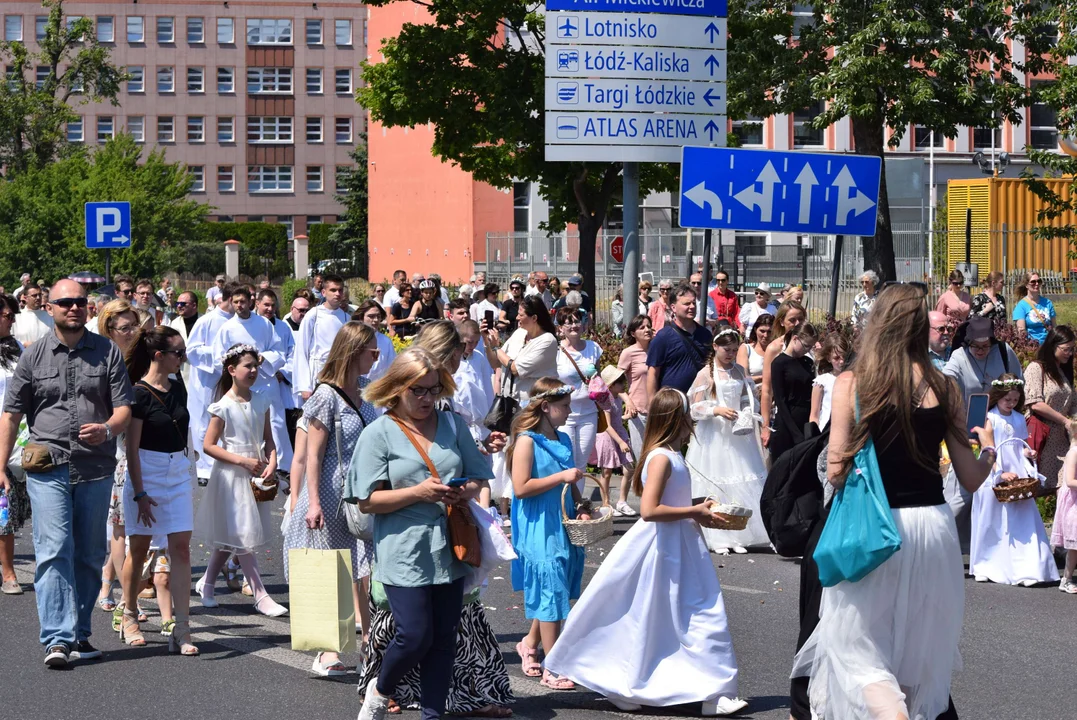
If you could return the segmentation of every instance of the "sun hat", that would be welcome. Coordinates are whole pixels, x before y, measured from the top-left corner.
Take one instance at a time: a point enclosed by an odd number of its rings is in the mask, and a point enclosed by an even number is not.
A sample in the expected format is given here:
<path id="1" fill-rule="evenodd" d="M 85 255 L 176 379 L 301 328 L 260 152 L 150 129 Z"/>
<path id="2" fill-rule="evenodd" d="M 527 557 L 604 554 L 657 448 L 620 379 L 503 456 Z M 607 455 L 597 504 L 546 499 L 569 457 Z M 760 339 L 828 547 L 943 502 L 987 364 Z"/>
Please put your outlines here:
<path id="1" fill-rule="evenodd" d="M 607 365 L 601 372 L 601 377 L 606 386 L 610 387 L 619 380 L 625 378 L 625 371 L 622 369 L 612 365 Z"/>

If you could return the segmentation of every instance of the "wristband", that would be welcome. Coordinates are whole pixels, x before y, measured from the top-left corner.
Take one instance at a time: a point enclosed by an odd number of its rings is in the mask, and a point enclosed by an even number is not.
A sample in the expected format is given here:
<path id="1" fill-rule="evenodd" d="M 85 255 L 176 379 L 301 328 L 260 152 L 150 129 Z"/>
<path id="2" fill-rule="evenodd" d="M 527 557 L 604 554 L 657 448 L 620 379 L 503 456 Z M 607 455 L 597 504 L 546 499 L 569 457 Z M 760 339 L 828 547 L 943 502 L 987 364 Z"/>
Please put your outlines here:
<path id="1" fill-rule="evenodd" d="M 134 501 L 137 502 L 141 499 L 145 497 L 149 494 L 145 491 L 141 491 L 141 492 L 135 494 L 133 498 Z"/>

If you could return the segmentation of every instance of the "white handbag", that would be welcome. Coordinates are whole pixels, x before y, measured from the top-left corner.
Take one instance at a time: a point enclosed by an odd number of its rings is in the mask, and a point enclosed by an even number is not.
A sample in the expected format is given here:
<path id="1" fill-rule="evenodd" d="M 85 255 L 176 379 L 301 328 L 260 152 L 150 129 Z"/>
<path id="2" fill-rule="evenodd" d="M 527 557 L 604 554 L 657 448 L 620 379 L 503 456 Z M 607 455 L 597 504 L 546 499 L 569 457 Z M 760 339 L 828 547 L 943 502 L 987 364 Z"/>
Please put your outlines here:
<path id="1" fill-rule="evenodd" d="M 732 429 L 732 434 L 737 436 L 750 435 L 755 432 L 757 422 L 761 422 L 761 416 L 755 412 L 754 389 L 748 386 L 746 381 L 743 377 L 741 381 L 745 389 L 749 399 L 749 407 L 740 409 L 737 418 L 734 422 Z"/>

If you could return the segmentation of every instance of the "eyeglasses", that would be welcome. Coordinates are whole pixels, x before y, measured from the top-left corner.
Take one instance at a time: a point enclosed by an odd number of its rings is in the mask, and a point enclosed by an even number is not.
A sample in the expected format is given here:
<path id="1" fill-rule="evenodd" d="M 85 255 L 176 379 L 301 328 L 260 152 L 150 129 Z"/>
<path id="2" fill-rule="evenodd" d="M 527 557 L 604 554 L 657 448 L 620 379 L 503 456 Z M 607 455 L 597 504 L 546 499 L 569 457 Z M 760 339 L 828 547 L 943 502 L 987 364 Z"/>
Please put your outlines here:
<path id="1" fill-rule="evenodd" d="M 133 324 L 125 325 L 110 326 L 107 328 L 116 332 L 124 335 L 133 333 L 137 330 L 138 326 Z"/>
<path id="2" fill-rule="evenodd" d="M 1037 285 L 1041 284 L 1041 280 L 1039 279 L 1030 279 L 1028 282 L 1029 285 Z"/>
<path id="3" fill-rule="evenodd" d="M 671 287 L 659 287 L 659 292 L 662 293 L 667 293 L 671 291 Z"/>
<path id="4" fill-rule="evenodd" d="M 962 284 L 962 282 L 958 281 L 952 281 L 951 280 L 950 285 L 955 286 L 961 286 Z"/>
<path id="5" fill-rule="evenodd" d="M 952 332 L 951 328 L 947 325 L 942 325 L 944 326 L 931 327 L 931 329 L 941 334 L 948 334 Z"/>
<path id="6" fill-rule="evenodd" d="M 163 354 L 167 354 L 174 355 L 178 359 L 186 359 L 186 349 L 180 349 L 178 350 L 168 350 L 162 351 Z"/>
<path id="7" fill-rule="evenodd" d="M 769 294 L 766 293 L 761 291 L 754 292 L 756 297 L 769 297 Z"/>
<path id="8" fill-rule="evenodd" d="M 140 290 L 135 293 L 136 295 L 141 296 L 149 296 L 153 293 L 152 292 L 151 290 Z"/>
<path id="9" fill-rule="evenodd" d="M 561 327 L 568 329 L 569 328 L 578 328 L 581 326 L 581 322 L 577 321 L 566 321 L 561 324 Z"/>
<path id="10" fill-rule="evenodd" d="M 416 385 L 409 388 L 410 392 L 417 398 L 422 398 L 429 394 L 436 396 L 441 394 L 443 387 L 440 383 L 430 387 L 425 387 Z"/>
<path id="11" fill-rule="evenodd" d="M 991 342 L 974 342 L 969 344 L 969 348 L 973 350 L 982 351 L 989 351 L 991 348 Z"/>
<path id="12" fill-rule="evenodd" d="M 715 281 L 719 284 L 723 284 L 728 283 L 728 279 L 726 278 L 719 278 Z"/>
<path id="13" fill-rule="evenodd" d="M 76 298 L 60 298 L 51 300 L 50 304 L 56 305 L 66 310 L 75 307 L 85 309 L 88 304 L 88 299 L 84 297 L 78 297 Z"/>
<path id="14" fill-rule="evenodd" d="M 116 291 L 117 295 L 124 295 L 131 294 L 132 290 L 131 289 L 121 288 L 116 288 Z"/>
<path id="15" fill-rule="evenodd" d="M 182 308 L 186 307 L 189 303 L 185 301 L 179 301 L 175 304 L 177 308 Z"/>
<path id="16" fill-rule="evenodd" d="M 309 311 L 309 307 L 305 308 L 293 308 L 293 311 L 299 313 L 299 314 L 303 314 Z"/>
<path id="17" fill-rule="evenodd" d="M 690 284 L 693 286 L 701 286 L 702 283 L 701 282 L 693 281 Z"/>

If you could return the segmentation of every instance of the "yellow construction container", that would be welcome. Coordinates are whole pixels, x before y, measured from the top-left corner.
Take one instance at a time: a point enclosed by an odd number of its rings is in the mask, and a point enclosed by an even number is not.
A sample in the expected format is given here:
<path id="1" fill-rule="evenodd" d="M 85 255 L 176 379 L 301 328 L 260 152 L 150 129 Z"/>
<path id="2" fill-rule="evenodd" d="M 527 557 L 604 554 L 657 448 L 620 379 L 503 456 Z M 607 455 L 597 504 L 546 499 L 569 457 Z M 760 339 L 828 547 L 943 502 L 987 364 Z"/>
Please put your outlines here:
<path id="1" fill-rule="evenodd" d="M 1069 254 L 1076 249 L 1063 239 L 1041 240 L 1032 238 L 1031 229 L 1047 225 L 1054 226 L 1077 225 L 1077 214 L 1067 212 L 1057 219 L 1040 221 L 1037 214 L 1046 206 L 1019 178 L 990 177 L 967 180 L 949 180 L 947 190 L 948 268 L 965 261 L 967 210 L 971 207 L 971 261 L 978 264 L 981 279 L 992 271 L 1030 270 L 1053 271 L 1067 275 L 1077 263 Z M 1069 201 L 1072 178 L 1044 179 L 1050 188 L 1064 199 Z"/>

